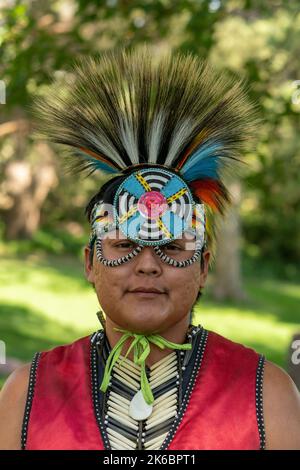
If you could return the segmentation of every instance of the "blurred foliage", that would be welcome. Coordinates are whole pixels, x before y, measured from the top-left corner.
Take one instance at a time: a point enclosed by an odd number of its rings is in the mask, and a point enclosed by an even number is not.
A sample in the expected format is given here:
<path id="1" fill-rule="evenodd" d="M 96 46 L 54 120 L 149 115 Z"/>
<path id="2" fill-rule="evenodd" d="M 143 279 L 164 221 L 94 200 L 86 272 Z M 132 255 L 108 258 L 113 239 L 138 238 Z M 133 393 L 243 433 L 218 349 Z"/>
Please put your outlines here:
<path id="1" fill-rule="evenodd" d="M 248 83 L 250 97 L 256 102 L 262 121 L 257 131 L 257 141 L 255 151 L 248 155 L 248 166 L 243 170 L 244 196 L 241 210 L 246 252 L 257 260 L 269 258 L 292 265 L 300 264 L 300 150 L 299 127 L 300 103 L 300 67 L 299 63 L 300 41 L 300 13 L 298 0 L 283 1 L 277 0 L 131 0 L 2 0 L 0 14 L 0 77 L 6 84 L 6 104 L 1 106 L 0 126 L 17 118 L 31 122 L 30 109 L 34 96 L 44 94 L 53 77 L 58 78 L 69 71 L 75 59 L 86 54 L 95 55 L 112 48 L 148 42 L 157 52 L 167 49 L 189 51 L 211 60 L 215 66 L 245 77 Z M 58 186 L 50 192 L 42 208 L 40 227 L 31 240 L 15 248 L 25 251 L 33 247 L 58 253 L 65 251 L 78 253 L 80 244 L 87 235 L 87 224 L 82 229 L 84 206 L 97 188 L 101 175 L 83 179 L 65 174 L 59 158 L 54 163 L 59 179 Z M 16 152 L 15 134 L 8 132 L 1 137 L 0 180 L 0 209 L 8 210 L 10 201 L 5 192 L 5 167 L 9 161 L 20 157 L 20 152 Z M 20 136 L 25 143 L 21 149 L 22 156 L 37 167 L 43 156 L 36 149 L 30 133 L 30 129 Z"/>

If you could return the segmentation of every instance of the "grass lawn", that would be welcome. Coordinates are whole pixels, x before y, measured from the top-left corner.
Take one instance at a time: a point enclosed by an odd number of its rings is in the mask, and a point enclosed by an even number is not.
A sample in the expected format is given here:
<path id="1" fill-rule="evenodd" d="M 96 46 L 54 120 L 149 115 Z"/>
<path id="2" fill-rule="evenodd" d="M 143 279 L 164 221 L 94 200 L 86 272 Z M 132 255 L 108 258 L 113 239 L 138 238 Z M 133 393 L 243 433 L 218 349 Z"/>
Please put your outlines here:
<path id="1" fill-rule="evenodd" d="M 75 258 L 35 255 L 27 257 L 2 257 L 0 265 L 0 340 L 5 341 L 7 356 L 30 362 L 35 352 L 45 350 L 60 344 L 65 344 L 99 329 L 99 323 L 96 314 L 98 307 L 96 296 L 93 290 L 84 278 L 82 263 Z M 252 274 L 245 277 L 245 285 L 249 300 L 243 303 L 216 303 L 207 292 L 196 307 L 195 323 L 200 323 L 205 327 L 213 330 L 230 339 L 247 345 L 266 355 L 267 359 L 285 367 L 287 350 L 292 336 L 296 331 L 300 331 L 299 318 L 300 286 L 295 283 L 279 281 L 270 277 L 257 277 Z M 0 377 L 0 388 L 5 379 Z"/>

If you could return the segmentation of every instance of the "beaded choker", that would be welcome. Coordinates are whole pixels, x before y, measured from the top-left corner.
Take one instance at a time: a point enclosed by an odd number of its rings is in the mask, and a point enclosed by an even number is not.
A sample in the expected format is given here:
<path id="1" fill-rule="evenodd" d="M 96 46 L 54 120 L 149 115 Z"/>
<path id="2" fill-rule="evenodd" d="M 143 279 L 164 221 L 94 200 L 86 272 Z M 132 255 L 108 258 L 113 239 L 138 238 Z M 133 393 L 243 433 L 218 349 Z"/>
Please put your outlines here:
<path id="1" fill-rule="evenodd" d="M 161 349 L 167 348 L 170 349 L 187 350 L 192 348 L 191 344 L 177 344 L 169 341 L 158 335 L 145 335 L 137 334 L 124 330 L 115 328 L 115 330 L 124 333 L 112 350 L 107 360 L 105 368 L 104 375 L 100 390 L 104 392 L 107 390 L 112 370 L 114 366 L 120 357 L 124 344 L 131 336 L 133 340 L 125 356 L 125 360 L 132 349 L 134 352 L 134 364 L 140 366 L 141 366 L 141 375 L 140 382 L 141 388 L 135 395 L 130 404 L 130 412 L 133 417 L 138 417 L 138 419 L 146 419 L 152 411 L 152 406 L 154 399 L 147 377 L 145 361 L 150 353 L 150 342 Z M 121 360 L 122 365 L 123 360 Z"/>

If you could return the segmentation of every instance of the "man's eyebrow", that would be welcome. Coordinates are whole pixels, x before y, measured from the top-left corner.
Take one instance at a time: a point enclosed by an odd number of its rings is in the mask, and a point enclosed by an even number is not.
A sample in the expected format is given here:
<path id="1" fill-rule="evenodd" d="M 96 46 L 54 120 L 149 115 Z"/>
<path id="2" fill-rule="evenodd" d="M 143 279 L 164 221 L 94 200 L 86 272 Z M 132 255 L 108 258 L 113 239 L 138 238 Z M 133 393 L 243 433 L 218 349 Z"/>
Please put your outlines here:
<path id="1" fill-rule="evenodd" d="M 177 239 L 175 239 L 170 241 L 165 245 L 170 245 L 175 243 L 179 243 L 180 244 L 185 243 L 185 240 L 184 240 L 180 238 Z"/>
<path id="2" fill-rule="evenodd" d="M 116 236 L 118 237 L 111 238 L 113 237 L 107 237 L 106 239 L 109 243 L 110 244 L 111 244 L 117 241 L 121 241 L 122 243 L 122 241 L 126 242 L 127 241 L 131 241 L 131 240 L 127 238 L 123 238 Z"/>
<path id="3" fill-rule="evenodd" d="M 186 238 L 182 237 L 175 239 L 172 241 L 177 242 L 185 242 L 188 240 Z"/>

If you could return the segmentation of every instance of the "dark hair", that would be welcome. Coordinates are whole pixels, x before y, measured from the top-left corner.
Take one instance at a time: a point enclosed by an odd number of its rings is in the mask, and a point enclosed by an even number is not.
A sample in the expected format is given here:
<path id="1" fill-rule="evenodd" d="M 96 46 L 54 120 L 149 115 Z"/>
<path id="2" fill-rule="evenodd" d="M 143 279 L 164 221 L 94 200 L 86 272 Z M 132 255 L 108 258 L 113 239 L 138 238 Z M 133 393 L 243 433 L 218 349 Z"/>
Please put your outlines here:
<path id="1" fill-rule="evenodd" d="M 92 210 L 95 204 L 101 200 L 105 203 L 109 204 L 113 204 L 114 197 L 117 190 L 120 184 L 126 179 L 127 175 L 121 175 L 123 176 L 118 176 L 111 179 L 104 184 L 101 188 L 91 199 L 87 205 L 85 209 L 85 213 L 87 217 L 89 222 L 91 222 L 90 218 Z"/>
<path id="2" fill-rule="evenodd" d="M 197 304 L 201 297 L 202 297 L 203 293 L 202 291 L 199 291 L 196 299 L 192 307 L 192 309 L 190 315 L 190 322 L 192 325 L 195 314 L 195 308 Z"/>

